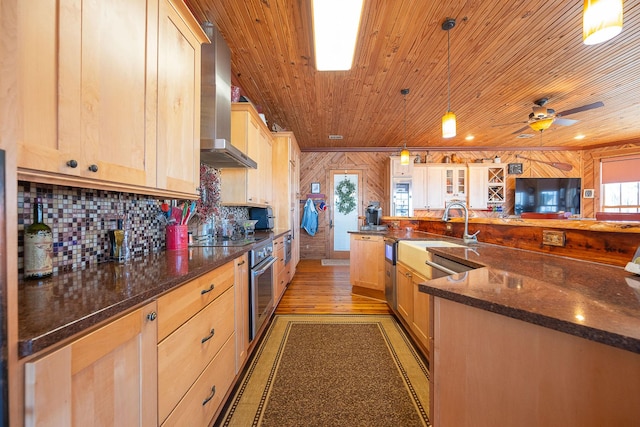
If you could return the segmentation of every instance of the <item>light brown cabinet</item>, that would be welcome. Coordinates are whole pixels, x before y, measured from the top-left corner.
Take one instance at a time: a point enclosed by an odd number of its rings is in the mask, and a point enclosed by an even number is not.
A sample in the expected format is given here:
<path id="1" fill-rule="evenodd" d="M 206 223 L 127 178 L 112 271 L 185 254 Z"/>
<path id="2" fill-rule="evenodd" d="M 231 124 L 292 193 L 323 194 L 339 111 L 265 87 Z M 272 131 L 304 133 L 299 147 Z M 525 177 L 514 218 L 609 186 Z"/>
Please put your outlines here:
<path id="1" fill-rule="evenodd" d="M 243 168 L 221 169 L 221 204 L 229 206 L 246 206 L 263 207 L 272 204 L 272 176 L 272 141 L 271 134 L 253 106 L 249 103 L 233 103 L 231 115 L 231 140 L 233 145 L 257 163 L 257 169 Z"/>
<path id="2" fill-rule="evenodd" d="M 201 44 L 206 38 L 198 25 L 194 32 L 194 19 L 181 0 L 160 0 L 158 34 L 158 45 L 157 144 L 157 187 L 178 193 L 195 194 L 200 181 L 200 126 Z"/>
<path id="3" fill-rule="evenodd" d="M 158 414 L 160 423 L 167 425 L 207 425 L 217 412 L 227 391 L 232 384 L 236 371 L 235 304 L 235 266 L 232 261 L 158 298 L 159 333 L 157 348 L 158 372 Z"/>
<path id="4" fill-rule="evenodd" d="M 155 392 L 157 380 L 156 337 L 156 303 L 152 302 L 129 313 L 35 360 L 25 364 L 25 426 L 112 425 L 157 427 L 157 397 Z"/>
<path id="5" fill-rule="evenodd" d="M 351 234 L 350 243 L 350 279 L 354 293 L 379 299 L 385 300 L 384 289 L 384 240 L 382 236 L 373 235 Z"/>
<path id="6" fill-rule="evenodd" d="M 121 0 L 106 2 L 80 2 L 76 5 L 57 2 L 20 3 L 18 9 L 19 43 L 24 49 L 17 65 L 23 78 L 18 82 L 20 125 L 18 151 L 19 178 L 32 181 L 58 183 L 83 187 L 129 190 L 159 194 L 176 192 L 194 194 L 197 183 L 194 167 L 199 161 L 199 119 L 199 93 L 194 85 L 199 84 L 199 45 L 207 39 L 181 0 Z M 167 21 L 179 24 L 183 40 L 177 41 L 168 30 Z M 190 164 L 168 165 L 167 158 L 186 161 L 190 155 Z M 177 60 L 191 61 L 175 68 Z M 174 109 L 172 115 L 165 114 L 166 106 Z M 186 41 L 190 44 L 188 50 L 181 44 Z M 185 132 L 171 132 L 174 128 Z"/>
<path id="7" fill-rule="evenodd" d="M 396 284 L 398 312 L 414 337 L 426 352 L 425 356 L 429 357 L 431 345 L 430 340 L 430 308 L 431 300 L 429 295 L 419 291 L 419 284 L 424 282 L 429 279 L 400 262 L 396 266 Z"/>
<path id="8" fill-rule="evenodd" d="M 238 374 L 248 357 L 249 339 L 249 295 L 248 272 L 248 254 L 246 253 L 232 261 L 234 265 L 235 291 L 235 320 L 236 342 L 236 374 Z"/>
<path id="9" fill-rule="evenodd" d="M 282 236 L 274 240 L 273 244 L 274 246 L 274 255 L 277 260 L 274 266 L 274 306 L 278 306 L 277 305 L 284 292 L 289 281 L 287 272 L 286 272 L 284 260 L 284 237 Z"/>

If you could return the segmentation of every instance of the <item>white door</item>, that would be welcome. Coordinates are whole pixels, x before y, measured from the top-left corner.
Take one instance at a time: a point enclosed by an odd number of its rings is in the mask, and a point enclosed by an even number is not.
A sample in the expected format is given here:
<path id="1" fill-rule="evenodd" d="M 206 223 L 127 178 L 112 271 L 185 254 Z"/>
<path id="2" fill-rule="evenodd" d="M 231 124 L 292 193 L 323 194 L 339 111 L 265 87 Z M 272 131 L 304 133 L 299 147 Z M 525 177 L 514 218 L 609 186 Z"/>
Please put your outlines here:
<path id="1" fill-rule="evenodd" d="M 361 208 L 361 175 L 359 171 L 346 171 L 331 171 L 332 194 L 331 199 L 331 204 L 332 222 L 330 243 L 331 245 L 330 258 L 349 258 L 350 242 L 350 236 L 348 231 L 358 231 L 358 218 Z"/>

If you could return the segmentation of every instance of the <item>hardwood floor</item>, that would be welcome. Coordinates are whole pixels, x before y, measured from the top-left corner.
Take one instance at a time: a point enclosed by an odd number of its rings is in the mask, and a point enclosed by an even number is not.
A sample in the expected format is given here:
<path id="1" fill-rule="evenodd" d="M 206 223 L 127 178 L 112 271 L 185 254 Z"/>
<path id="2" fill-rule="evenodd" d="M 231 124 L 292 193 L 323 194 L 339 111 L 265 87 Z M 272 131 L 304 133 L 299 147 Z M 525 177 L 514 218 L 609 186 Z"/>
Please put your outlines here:
<path id="1" fill-rule="evenodd" d="M 306 259 L 299 262 L 293 279 L 289 285 L 276 309 L 275 314 L 386 314 L 391 313 L 386 302 L 351 294 L 349 266 L 321 266 L 321 260 L 310 260 Z"/>

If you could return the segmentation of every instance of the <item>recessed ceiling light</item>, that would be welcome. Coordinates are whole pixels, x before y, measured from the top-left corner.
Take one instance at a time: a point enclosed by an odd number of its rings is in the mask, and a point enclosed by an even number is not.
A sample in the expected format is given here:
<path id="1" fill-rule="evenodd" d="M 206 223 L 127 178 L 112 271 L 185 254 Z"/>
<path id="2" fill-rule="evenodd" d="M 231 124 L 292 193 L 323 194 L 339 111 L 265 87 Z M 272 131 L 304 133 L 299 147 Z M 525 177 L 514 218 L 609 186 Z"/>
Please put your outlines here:
<path id="1" fill-rule="evenodd" d="M 349 70 L 352 65 L 357 37 L 363 5 L 363 0 L 312 0 L 312 7 L 316 70 L 321 71 L 336 71 Z"/>
<path id="2" fill-rule="evenodd" d="M 465 138 L 465 140 L 470 141 L 474 139 L 475 137 L 472 135 L 467 135 Z"/>
<path id="3" fill-rule="evenodd" d="M 585 135 L 581 134 L 577 135 L 574 138 L 574 139 L 579 140 L 581 140 L 585 138 Z"/>

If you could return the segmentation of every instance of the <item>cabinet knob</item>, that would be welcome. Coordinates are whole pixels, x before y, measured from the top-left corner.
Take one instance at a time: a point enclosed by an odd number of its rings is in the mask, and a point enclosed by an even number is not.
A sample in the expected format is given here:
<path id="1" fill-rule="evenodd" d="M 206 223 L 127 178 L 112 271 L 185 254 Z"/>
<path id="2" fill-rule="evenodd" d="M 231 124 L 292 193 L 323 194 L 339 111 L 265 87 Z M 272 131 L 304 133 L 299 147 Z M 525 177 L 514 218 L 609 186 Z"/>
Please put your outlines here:
<path id="1" fill-rule="evenodd" d="M 76 168 L 78 166 L 78 162 L 76 160 L 70 159 L 72 160 L 67 161 L 66 165 L 72 168 Z"/>
<path id="2" fill-rule="evenodd" d="M 157 314 L 156 312 L 152 312 L 148 314 L 146 316 L 149 321 L 153 321 L 157 318 Z"/>
<path id="3" fill-rule="evenodd" d="M 89 166 L 88 170 L 92 172 L 97 172 L 98 170 L 98 166 L 94 164 L 93 164 Z"/>

